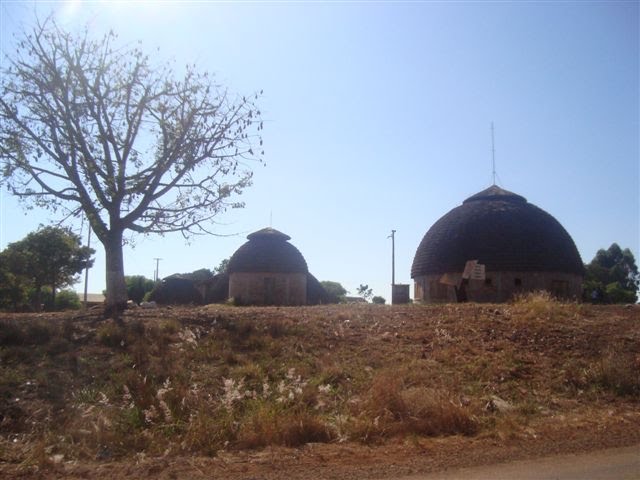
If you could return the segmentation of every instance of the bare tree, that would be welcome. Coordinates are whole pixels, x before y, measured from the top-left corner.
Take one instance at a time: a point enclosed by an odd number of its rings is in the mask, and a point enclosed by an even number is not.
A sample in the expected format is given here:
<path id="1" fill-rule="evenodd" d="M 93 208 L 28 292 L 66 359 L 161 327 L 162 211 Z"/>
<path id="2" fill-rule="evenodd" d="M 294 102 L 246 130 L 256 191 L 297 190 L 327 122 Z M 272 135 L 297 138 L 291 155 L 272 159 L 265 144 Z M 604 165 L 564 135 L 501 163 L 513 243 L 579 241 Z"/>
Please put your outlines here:
<path id="1" fill-rule="evenodd" d="M 242 208 L 244 204 L 235 200 L 251 182 L 250 160 L 262 162 L 261 115 L 255 104 L 258 93 L 249 98 L 231 95 L 206 73 L 198 73 L 193 65 L 187 65 L 179 79 L 169 64 L 154 66 L 138 46 L 116 46 L 117 37 L 112 31 L 97 41 L 90 38 L 86 29 L 81 35 L 65 32 L 50 17 L 24 33 L 2 72 L 0 87 L 0 159 L 3 168 L 1 180 L 11 192 L 28 203 L 56 211 L 63 216 L 85 214 L 105 250 L 106 264 L 107 306 L 110 311 L 119 311 L 127 301 L 122 248 L 126 232 L 155 233 L 180 232 L 184 235 L 209 233 L 215 217 L 229 208 Z"/>

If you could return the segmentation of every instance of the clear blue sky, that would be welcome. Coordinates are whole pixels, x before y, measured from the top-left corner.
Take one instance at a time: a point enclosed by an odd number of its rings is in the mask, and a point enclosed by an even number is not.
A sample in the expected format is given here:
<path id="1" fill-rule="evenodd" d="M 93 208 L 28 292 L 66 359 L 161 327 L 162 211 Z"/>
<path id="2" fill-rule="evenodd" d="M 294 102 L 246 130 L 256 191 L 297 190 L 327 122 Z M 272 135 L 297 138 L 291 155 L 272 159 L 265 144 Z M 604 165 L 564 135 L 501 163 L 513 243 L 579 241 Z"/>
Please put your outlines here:
<path id="1" fill-rule="evenodd" d="M 376 293 L 390 299 L 391 257 L 390 229 L 396 229 L 396 282 L 410 283 L 410 265 L 421 238 L 435 221 L 466 198 L 492 184 L 490 124 L 495 123 L 498 185 L 522 195 L 557 218 L 572 236 L 585 263 L 591 260 L 598 249 L 616 242 L 631 249 L 640 262 L 640 79 L 639 2 L 243 2 L 118 3 L 110 2 L 11 2 L 1 1 L 2 52 L 12 53 L 11 34 L 32 21 L 36 9 L 42 17 L 54 8 L 59 23 L 73 28 L 88 22 L 96 33 L 112 28 L 124 43 L 138 41 L 160 61 L 174 59 L 179 66 L 194 61 L 200 69 L 212 72 L 233 91 L 246 94 L 265 89 L 260 103 L 265 119 L 266 167 L 256 165 L 254 184 L 243 197 L 247 207 L 222 216 L 217 232 L 231 237 L 197 237 L 187 245 L 179 234 L 157 237 L 136 237 L 136 246 L 125 250 L 126 273 L 153 276 L 155 257 L 161 257 L 160 276 L 214 266 L 237 250 L 248 233 L 270 225 L 290 235 L 317 279 L 339 281 L 354 294 L 359 283 L 368 283 Z M 51 214 L 35 210 L 25 213 L 5 190 L 0 205 L 0 249 L 49 220 Z M 95 267 L 90 272 L 89 291 L 98 292 L 104 288 L 104 255 L 99 245 Z"/>

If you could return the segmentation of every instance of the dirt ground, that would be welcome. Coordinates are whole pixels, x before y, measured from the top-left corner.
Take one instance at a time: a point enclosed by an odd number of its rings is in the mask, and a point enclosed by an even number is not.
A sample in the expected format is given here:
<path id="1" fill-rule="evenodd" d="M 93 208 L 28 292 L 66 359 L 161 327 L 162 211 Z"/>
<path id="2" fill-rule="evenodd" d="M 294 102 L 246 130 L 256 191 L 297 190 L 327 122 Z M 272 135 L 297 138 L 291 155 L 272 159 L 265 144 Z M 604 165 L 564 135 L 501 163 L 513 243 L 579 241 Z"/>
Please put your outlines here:
<path id="1" fill-rule="evenodd" d="M 472 435 L 427 436 L 408 433 L 366 442 L 353 438 L 336 438 L 325 443 L 308 443 L 292 448 L 274 444 L 253 449 L 223 448 L 211 455 L 174 449 L 170 438 L 164 451 L 142 449 L 116 458 L 71 454 L 45 456 L 37 460 L 27 452 L 42 449 L 42 437 L 19 434 L 8 420 L 12 397 L 20 395 L 21 383 L 5 381 L 3 392 L 0 457 L 0 476 L 7 478 L 90 478 L 103 479 L 138 478 L 319 479 L 381 479 L 560 454 L 584 452 L 640 444 L 640 345 L 640 309 L 636 306 L 623 307 L 529 304 L 525 305 L 367 306 L 338 306 L 295 308 L 235 308 L 215 306 L 129 311 L 125 321 L 140 320 L 151 322 L 169 318 L 178 320 L 184 328 L 203 328 L 212 318 L 249 319 L 265 329 L 279 322 L 297 328 L 290 338 L 285 335 L 278 355 L 300 357 L 301 350 L 312 359 L 330 359 L 355 375 L 361 368 L 378 370 L 386 360 L 392 365 L 422 366 L 469 385 L 458 385 L 471 399 L 464 402 L 479 405 L 473 414 L 481 417 L 482 428 Z M 624 358 L 628 368 L 616 371 L 631 373 L 631 385 L 622 393 L 601 374 L 592 384 L 586 371 L 618 357 Z M 71 314 L 0 314 L 0 322 L 27 323 L 35 319 L 61 323 Z M 76 313 L 74 319 L 80 332 L 98 328 L 101 321 L 97 313 Z M 1 367 L 4 379 L 17 377 L 20 366 L 12 361 L 5 344 Z M 507 399 L 514 411 L 488 411 L 491 398 Z M 76 348 L 98 348 L 85 338 Z M 20 453 L 13 444 L 23 442 Z M 243 357 L 233 361 L 242 364 Z"/>

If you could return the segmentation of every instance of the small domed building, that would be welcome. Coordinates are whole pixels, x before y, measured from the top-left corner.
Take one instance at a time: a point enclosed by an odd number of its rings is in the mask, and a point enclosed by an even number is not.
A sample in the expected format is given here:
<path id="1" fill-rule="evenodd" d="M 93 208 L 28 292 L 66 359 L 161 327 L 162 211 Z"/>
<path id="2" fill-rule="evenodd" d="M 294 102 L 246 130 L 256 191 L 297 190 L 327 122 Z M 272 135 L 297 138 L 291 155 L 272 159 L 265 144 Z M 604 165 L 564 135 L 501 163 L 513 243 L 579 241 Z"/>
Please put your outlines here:
<path id="1" fill-rule="evenodd" d="M 414 281 L 414 299 L 423 302 L 454 302 L 459 301 L 506 302 L 516 294 L 538 290 L 545 290 L 560 298 L 579 299 L 581 295 L 584 267 L 577 249 L 571 237 L 556 219 L 521 196 L 494 185 L 468 198 L 463 203 L 440 218 L 426 233 L 417 249 L 411 269 L 411 276 Z"/>
<path id="2" fill-rule="evenodd" d="M 247 236 L 248 241 L 239 248 L 230 259 L 227 270 L 229 277 L 229 298 L 233 298 L 239 305 L 307 305 L 307 281 L 310 276 L 305 259 L 295 246 L 289 243 L 289 236 L 272 228 L 265 228 Z"/>

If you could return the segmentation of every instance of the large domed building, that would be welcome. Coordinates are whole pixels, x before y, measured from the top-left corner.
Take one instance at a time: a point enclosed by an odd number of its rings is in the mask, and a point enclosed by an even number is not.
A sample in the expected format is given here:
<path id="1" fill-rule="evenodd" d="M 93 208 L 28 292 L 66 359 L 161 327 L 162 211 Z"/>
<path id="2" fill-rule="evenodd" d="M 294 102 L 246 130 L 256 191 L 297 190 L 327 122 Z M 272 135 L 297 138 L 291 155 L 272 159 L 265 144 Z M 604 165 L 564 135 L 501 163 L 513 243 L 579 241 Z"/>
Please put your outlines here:
<path id="1" fill-rule="evenodd" d="M 304 258 L 297 248 L 288 242 L 289 236 L 272 228 L 265 228 L 247 236 L 248 241 L 239 248 L 230 259 L 227 270 L 229 277 L 229 297 L 244 305 L 302 305 L 307 304 L 307 298 L 308 280 L 313 277 L 309 275 L 307 264 Z"/>
<path id="2" fill-rule="evenodd" d="M 583 264 L 572 238 L 556 219 L 521 196 L 494 185 L 468 198 L 460 205 L 443 216 L 427 231 L 416 252 L 410 274 L 414 281 L 414 297 L 417 302 L 453 302 L 457 301 L 500 302 L 509 301 L 515 294 L 538 290 L 545 290 L 560 298 L 578 299 L 582 294 Z"/>

